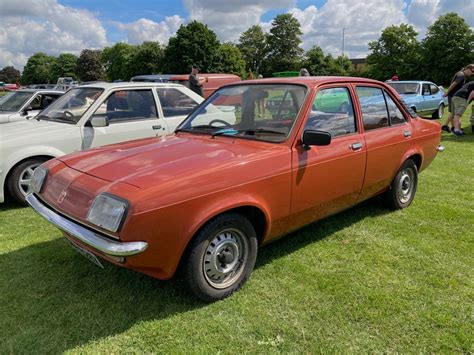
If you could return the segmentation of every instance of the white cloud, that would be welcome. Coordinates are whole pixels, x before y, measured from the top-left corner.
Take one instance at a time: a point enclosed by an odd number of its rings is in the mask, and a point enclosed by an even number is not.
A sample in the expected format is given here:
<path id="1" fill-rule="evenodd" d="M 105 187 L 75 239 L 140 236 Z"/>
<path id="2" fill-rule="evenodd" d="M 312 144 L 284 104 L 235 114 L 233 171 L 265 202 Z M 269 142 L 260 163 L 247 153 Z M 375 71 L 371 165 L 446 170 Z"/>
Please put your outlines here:
<path id="1" fill-rule="evenodd" d="M 363 2 L 356 2 L 349 0 L 328 0 L 320 9 L 310 6 L 303 10 L 294 8 L 289 11 L 300 21 L 303 31 L 303 48 L 308 49 L 314 45 L 320 46 L 326 53 L 330 53 L 334 56 L 340 55 L 342 51 L 342 37 L 343 27 L 345 30 L 345 53 L 351 57 L 358 57 L 365 56 L 368 50 L 368 42 L 378 38 L 383 28 L 406 21 L 404 14 L 405 4 L 403 0 L 367 0 Z"/>
<path id="2" fill-rule="evenodd" d="M 242 32 L 246 31 L 249 27 L 260 23 L 262 15 L 268 11 L 274 9 L 287 9 L 295 5 L 295 0 L 243 0 L 236 2 L 217 0 L 184 0 L 184 3 L 189 12 L 191 20 L 196 20 L 207 24 L 217 35 L 221 41 L 236 41 Z"/>
<path id="3" fill-rule="evenodd" d="M 29 0 L 1 0 L 0 5 L 0 14 L 2 25 L 0 29 L 0 67 L 11 65 L 21 69 L 24 65 L 28 57 L 36 52 L 45 52 L 51 55 L 57 55 L 63 52 L 69 52 L 77 54 L 84 48 L 101 48 L 107 44 L 106 32 L 99 20 L 91 12 L 68 7 L 58 4 L 56 0 L 45 0 L 41 1 Z"/>
<path id="4" fill-rule="evenodd" d="M 157 41 L 163 44 L 167 43 L 168 39 L 177 31 L 180 25 L 184 23 L 184 19 L 177 15 L 166 17 L 165 20 L 158 23 L 148 19 L 143 18 L 131 23 L 115 23 L 118 28 L 126 33 L 128 42 L 134 44 L 138 44 L 147 41 Z"/>

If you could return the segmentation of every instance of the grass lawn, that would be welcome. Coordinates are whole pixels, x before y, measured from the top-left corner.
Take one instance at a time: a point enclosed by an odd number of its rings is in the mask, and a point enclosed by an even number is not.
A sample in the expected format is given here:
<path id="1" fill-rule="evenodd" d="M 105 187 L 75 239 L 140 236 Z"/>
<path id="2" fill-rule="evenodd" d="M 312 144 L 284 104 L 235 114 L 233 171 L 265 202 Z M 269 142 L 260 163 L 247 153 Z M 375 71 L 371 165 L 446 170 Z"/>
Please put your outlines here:
<path id="1" fill-rule="evenodd" d="M 229 298 L 213 304 L 203 304 L 189 295 L 178 281 L 162 282 L 134 272 L 107 265 L 104 270 L 99 269 L 69 247 L 60 232 L 38 217 L 32 210 L 7 204 L 0 207 L 0 353 L 115 352 L 201 352 L 205 353 L 270 352 L 384 352 L 419 353 L 474 352 L 474 136 L 469 129 L 463 139 L 444 133 L 442 142 L 447 148 L 420 177 L 417 195 L 411 208 L 395 212 L 384 209 L 375 201 L 369 201 L 290 235 L 260 250 L 256 268 L 251 278 L 241 291 Z M 467 113 L 463 119 L 464 126 L 468 126 Z"/>

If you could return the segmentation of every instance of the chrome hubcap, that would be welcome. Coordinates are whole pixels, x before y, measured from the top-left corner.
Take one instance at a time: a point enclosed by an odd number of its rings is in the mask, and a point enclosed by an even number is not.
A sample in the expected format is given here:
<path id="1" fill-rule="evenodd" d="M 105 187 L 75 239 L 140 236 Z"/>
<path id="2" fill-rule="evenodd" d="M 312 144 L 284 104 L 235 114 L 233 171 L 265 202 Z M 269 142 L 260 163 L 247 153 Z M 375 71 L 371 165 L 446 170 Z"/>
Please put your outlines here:
<path id="1" fill-rule="evenodd" d="M 248 250 L 249 248 L 247 239 L 239 230 L 233 229 L 225 229 L 215 236 L 210 242 L 204 254 L 203 263 L 204 275 L 208 283 L 214 288 L 221 289 L 231 286 L 241 276 L 248 259 Z"/>
<path id="2" fill-rule="evenodd" d="M 413 173 L 412 171 L 407 169 L 402 172 L 399 182 L 398 190 L 399 192 L 398 196 L 401 203 L 406 203 L 410 200 L 413 190 Z"/>
<path id="3" fill-rule="evenodd" d="M 31 189 L 30 184 L 34 171 L 40 164 L 32 164 L 24 169 L 20 174 L 20 177 L 18 182 L 18 186 L 21 193 L 25 196 L 31 192 Z"/>

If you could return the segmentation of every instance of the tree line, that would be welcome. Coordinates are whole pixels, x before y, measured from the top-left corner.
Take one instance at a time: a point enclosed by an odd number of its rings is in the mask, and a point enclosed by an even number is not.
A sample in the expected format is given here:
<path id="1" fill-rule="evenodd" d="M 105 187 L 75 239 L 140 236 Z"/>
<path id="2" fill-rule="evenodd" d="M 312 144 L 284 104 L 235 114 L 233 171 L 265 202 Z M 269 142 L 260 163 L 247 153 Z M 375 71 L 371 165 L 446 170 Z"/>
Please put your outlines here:
<path id="1" fill-rule="evenodd" d="M 6 67 L 0 70 L 0 81 L 26 84 L 53 83 L 60 77 L 68 76 L 81 81 L 106 80 L 127 80 L 136 75 L 166 73 L 184 74 L 189 72 L 192 64 L 198 65 L 202 72 L 222 72 L 236 74 L 243 78 L 260 75 L 271 76 L 273 72 L 296 71 L 306 67 L 312 75 L 350 75 L 385 80 L 396 74 L 402 79 L 430 80 L 440 84 L 448 84 L 452 74 L 466 64 L 474 62 L 474 34 L 465 20 L 455 13 L 449 13 L 438 18 L 427 30 L 425 38 L 419 42 L 417 38 L 418 34 L 412 26 L 405 24 L 390 26 L 383 30 L 379 39 L 370 43 L 366 66 L 355 70 L 347 56 L 334 57 L 315 45 L 305 52 L 301 47 L 302 33 L 300 24 L 294 16 L 287 13 L 275 17 L 267 34 L 260 25 L 254 25 L 241 34 L 237 43 L 220 42 L 215 33 L 202 23 L 194 21 L 181 26 L 166 46 L 156 42 L 148 41 L 138 45 L 119 43 L 101 50 L 83 49 L 79 56 L 64 52 L 57 57 L 38 52 L 29 58 L 22 73 L 12 67 Z"/>

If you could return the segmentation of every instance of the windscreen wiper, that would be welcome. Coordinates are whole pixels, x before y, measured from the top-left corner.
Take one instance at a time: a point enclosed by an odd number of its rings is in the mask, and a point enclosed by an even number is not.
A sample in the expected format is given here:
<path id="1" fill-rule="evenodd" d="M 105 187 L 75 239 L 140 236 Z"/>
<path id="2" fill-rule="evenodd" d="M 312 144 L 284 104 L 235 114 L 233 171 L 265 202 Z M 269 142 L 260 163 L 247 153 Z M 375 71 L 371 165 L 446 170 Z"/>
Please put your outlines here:
<path id="1" fill-rule="evenodd" d="M 37 121 L 40 121 L 40 119 L 50 119 L 50 117 L 46 115 L 36 115 L 38 116 L 34 117 Z"/>
<path id="2" fill-rule="evenodd" d="M 222 127 L 219 127 L 207 124 L 203 124 L 205 125 L 200 125 L 189 127 L 186 128 L 186 127 L 179 128 L 175 130 L 175 133 L 182 131 L 187 131 L 187 132 L 195 130 L 204 129 L 218 129 Z"/>
<path id="3" fill-rule="evenodd" d="M 213 137 L 221 135 L 232 135 L 240 133 L 247 133 L 251 135 L 253 135 L 256 133 L 266 133 L 282 135 L 286 135 L 286 133 L 281 131 L 274 130 L 262 128 L 246 129 L 234 129 L 230 128 L 228 129 L 223 129 L 213 133 L 212 136 Z"/>

